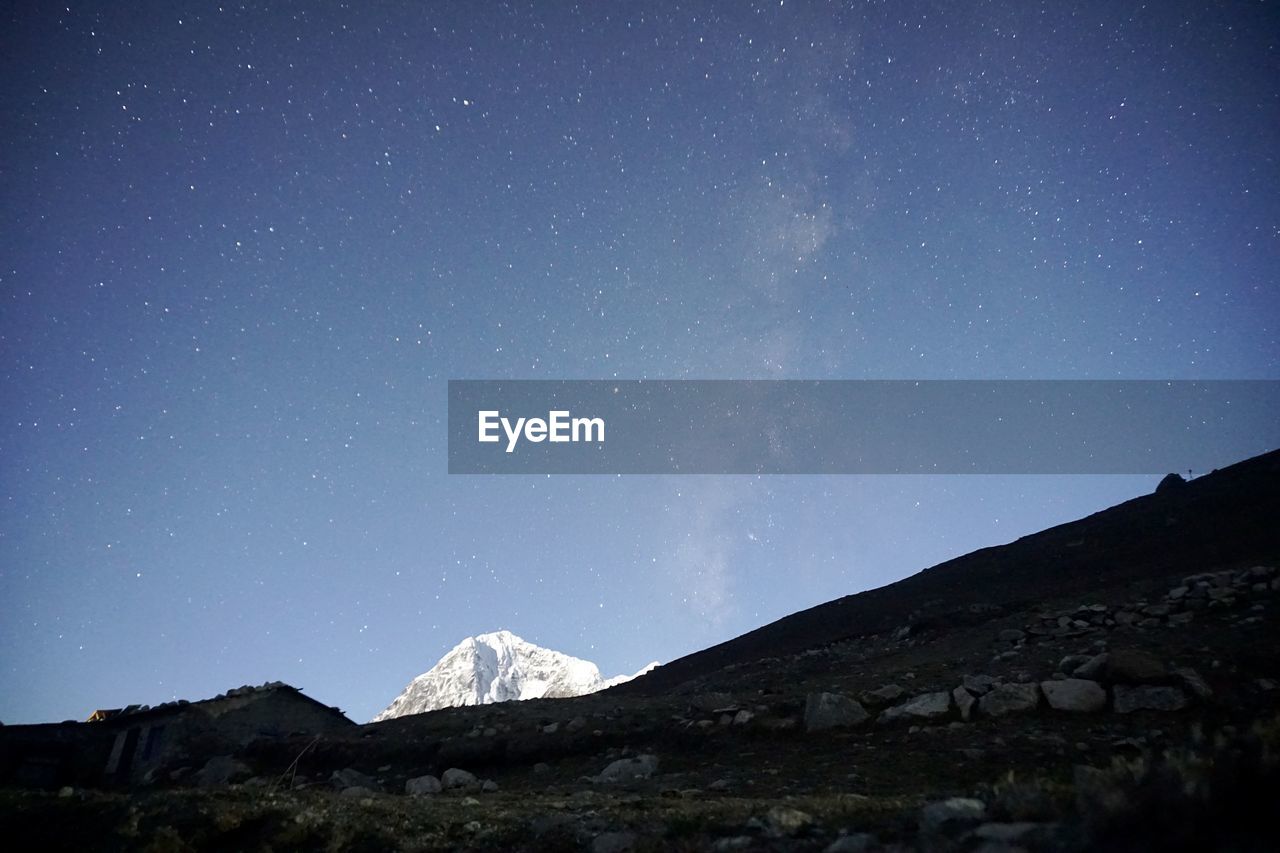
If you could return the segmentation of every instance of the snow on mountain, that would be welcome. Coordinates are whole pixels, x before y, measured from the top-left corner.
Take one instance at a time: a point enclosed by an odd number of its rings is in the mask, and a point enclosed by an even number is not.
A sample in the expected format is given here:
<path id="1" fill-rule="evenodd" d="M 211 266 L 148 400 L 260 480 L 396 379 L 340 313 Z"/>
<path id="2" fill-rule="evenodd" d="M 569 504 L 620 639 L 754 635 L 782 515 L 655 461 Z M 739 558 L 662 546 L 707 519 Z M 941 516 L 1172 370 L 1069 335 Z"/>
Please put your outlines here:
<path id="1" fill-rule="evenodd" d="M 659 665 L 653 662 L 634 675 L 621 675 L 605 680 L 595 664 L 527 642 L 509 631 L 497 631 L 465 639 L 444 656 L 433 668 L 412 680 L 402 693 L 372 722 L 449 707 L 485 704 L 522 699 L 572 697 L 594 692 L 628 681 Z"/>

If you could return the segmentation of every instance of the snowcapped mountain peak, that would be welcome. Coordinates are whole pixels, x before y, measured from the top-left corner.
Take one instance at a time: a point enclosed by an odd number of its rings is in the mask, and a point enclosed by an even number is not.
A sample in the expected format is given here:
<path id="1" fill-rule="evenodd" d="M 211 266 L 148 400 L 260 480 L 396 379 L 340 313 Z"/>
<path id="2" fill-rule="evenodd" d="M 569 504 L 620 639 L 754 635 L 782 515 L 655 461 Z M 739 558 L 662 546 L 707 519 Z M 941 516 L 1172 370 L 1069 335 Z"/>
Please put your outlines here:
<path id="1" fill-rule="evenodd" d="M 467 637 L 451 650 L 431 669 L 413 679 L 405 689 L 373 722 L 448 707 L 485 704 L 521 699 L 570 697 L 595 692 L 635 678 L 625 675 L 605 679 L 593 663 L 529 643 L 507 629 Z M 636 675 L 644 674 L 658 664 L 652 663 Z"/>

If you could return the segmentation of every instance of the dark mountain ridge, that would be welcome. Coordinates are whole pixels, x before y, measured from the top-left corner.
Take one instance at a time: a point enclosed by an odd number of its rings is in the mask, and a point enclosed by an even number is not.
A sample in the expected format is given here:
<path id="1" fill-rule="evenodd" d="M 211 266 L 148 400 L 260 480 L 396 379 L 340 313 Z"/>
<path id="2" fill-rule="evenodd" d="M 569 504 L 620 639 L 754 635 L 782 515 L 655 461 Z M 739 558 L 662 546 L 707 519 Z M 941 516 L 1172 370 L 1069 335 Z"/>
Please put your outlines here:
<path id="1" fill-rule="evenodd" d="M 1032 534 L 1005 545 L 986 548 L 943 562 L 895 583 L 828 602 L 785 617 L 733 639 L 668 663 L 633 681 L 613 688 L 610 694 L 651 696 L 729 666 L 900 629 L 919 630 L 944 617 L 951 623 L 987 619 L 1002 610 L 1016 609 L 1075 590 L 1100 591 L 1149 577 L 1177 573 L 1189 574 L 1206 565 L 1223 566 L 1260 559 L 1280 551 L 1280 453 L 1279 449 L 1123 503 L 1078 520 Z"/>

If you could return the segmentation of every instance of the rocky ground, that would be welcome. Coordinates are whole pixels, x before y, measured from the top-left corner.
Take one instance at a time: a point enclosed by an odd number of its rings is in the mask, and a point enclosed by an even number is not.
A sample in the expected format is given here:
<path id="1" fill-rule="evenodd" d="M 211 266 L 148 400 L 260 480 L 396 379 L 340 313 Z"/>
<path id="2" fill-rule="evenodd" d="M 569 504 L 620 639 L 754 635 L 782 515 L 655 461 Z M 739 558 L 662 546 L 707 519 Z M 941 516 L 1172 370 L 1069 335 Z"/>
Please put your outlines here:
<path id="1" fill-rule="evenodd" d="M 1207 566 L 1193 574 L 1156 574 L 1021 608 L 968 605 L 962 614 L 924 603 L 888 632 L 718 668 L 655 696 L 624 693 L 454 709 L 363 726 L 344 739 L 257 744 L 238 754 L 171 767 L 149 787 L 132 791 L 0 792 L 0 835 L 45 848 L 183 850 L 242 849 L 807 850 L 1008 850 L 1271 849 L 1271 807 L 1280 777 L 1275 757 L 1280 738 L 1279 573 L 1272 563 Z"/>

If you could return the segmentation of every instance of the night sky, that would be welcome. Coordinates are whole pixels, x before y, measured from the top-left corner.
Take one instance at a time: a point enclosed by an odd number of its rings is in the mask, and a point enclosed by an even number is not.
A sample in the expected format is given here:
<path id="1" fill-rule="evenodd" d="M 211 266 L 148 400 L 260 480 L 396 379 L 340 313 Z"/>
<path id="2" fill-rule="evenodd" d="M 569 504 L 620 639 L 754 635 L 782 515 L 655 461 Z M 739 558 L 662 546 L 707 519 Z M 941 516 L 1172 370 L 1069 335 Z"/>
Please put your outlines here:
<path id="1" fill-rule="evenodd" d="M 240 684 L 282 679 L 366 721 L 461 638 L 497 628 L 598 663 L 608 676 L 697 650 L 804 607 L 889 582 L 949 557 L 1069 520 L 1153 489 L 1157 477 L 452 477 L 446 474 L 445 395 L 448 378 L 1280 378 L 1279 14 L 1270 2 L 772 3 L 13 3 L 3 15 L 0 61 L 0 721 L 82 719 L 97 707 L 207 697 Z"/>

